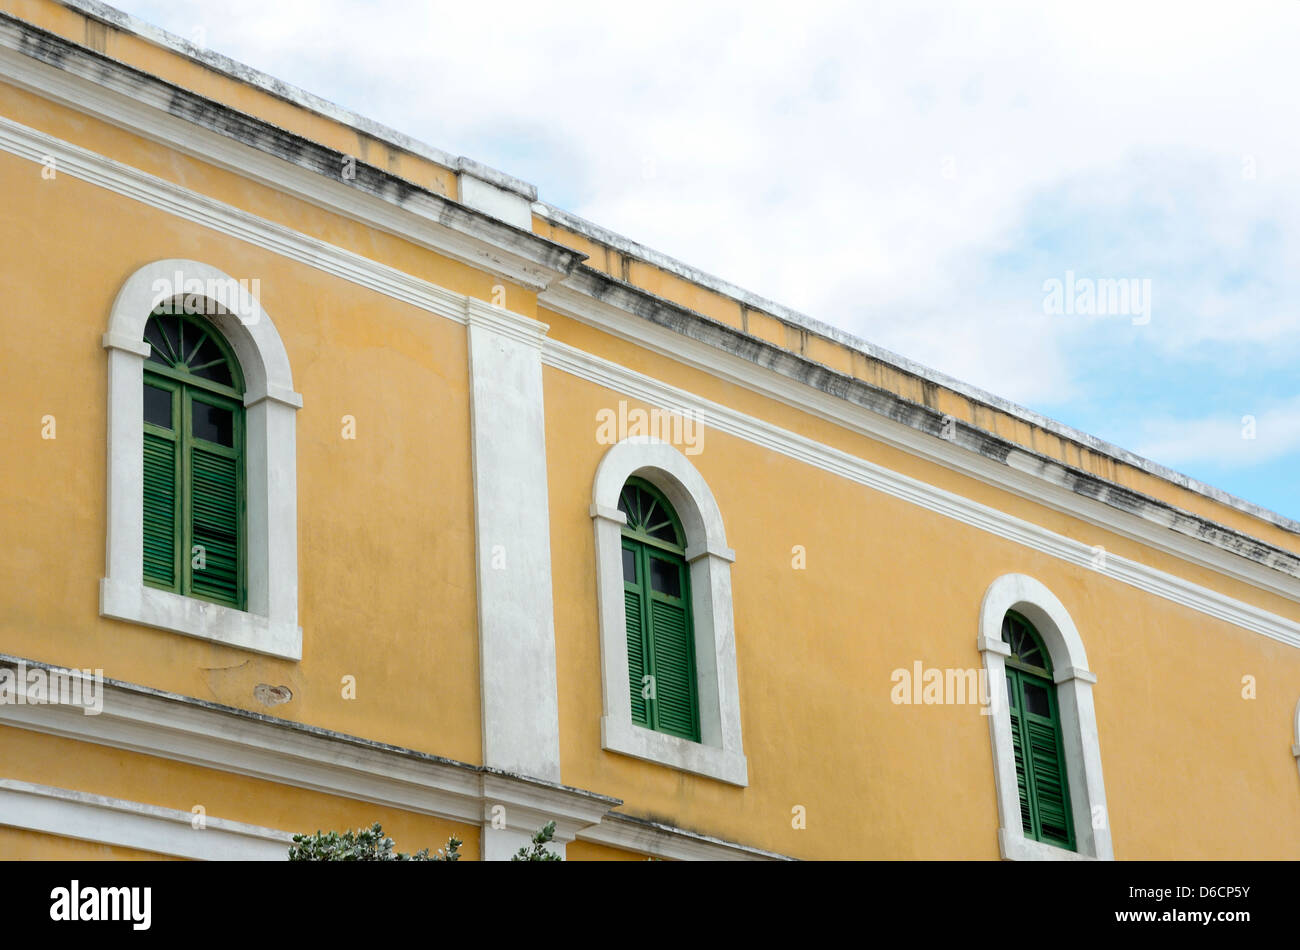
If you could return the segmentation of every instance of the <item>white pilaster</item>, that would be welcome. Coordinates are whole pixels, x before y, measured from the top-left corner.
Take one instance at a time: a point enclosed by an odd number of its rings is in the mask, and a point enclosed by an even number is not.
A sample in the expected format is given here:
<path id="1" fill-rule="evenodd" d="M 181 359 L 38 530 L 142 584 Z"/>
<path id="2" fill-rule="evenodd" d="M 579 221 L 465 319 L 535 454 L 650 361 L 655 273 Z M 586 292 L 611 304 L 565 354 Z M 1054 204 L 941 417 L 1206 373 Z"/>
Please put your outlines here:
<path id="1" fill-rule="evenodd" d="M 546 325 L 473 299 L 467 302 L 472 418 L 472 433 L 484 765 L 557 783 L 560 779 L 559 736 L 541 356 Z M 485 827 L 484 851 L 518 848 L 513 836 L 488 835 Z"/>

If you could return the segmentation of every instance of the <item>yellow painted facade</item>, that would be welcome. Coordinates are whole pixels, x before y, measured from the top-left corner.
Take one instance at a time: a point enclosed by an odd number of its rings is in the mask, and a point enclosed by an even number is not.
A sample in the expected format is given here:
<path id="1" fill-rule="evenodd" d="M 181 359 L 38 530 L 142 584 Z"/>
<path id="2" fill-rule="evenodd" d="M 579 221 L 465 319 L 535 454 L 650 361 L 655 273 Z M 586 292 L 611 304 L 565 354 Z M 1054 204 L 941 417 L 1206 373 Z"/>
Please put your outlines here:
<path id="1" fill-rule="evenodd" d="M 1300 661 L 1300 537 L 1291 525 L 1086 444 L 656 263 L 524 203 L 533 230 L 505 236 L 481 207 L 440 253 L 366 214 L 304 198 L 253 167 L 235 167 L 157 135 L 170 116 L 143 98 L 130 123 L 88 98 L 70 103 L 42 85 L 56 77 L 92 91 L 95 81 L 9 41 L 26 34 L 72 45 L 287 131 L 455 204 L 467 175 L 136 33 L 52 0 L 4 0 L 0 90 L 5 355 L 0 383 L 3 425 L 0 653 L 14 661 L 96 670 L 115 683 L 101 716 L 57 720 L 48 707 L 0 705 L 0 857 L 31 859 L 192 856 L 183 817 L 200 805 L 207 817 L 285 834 L 381 823 L 403 851 L 463 838 L 468 859 L 487 854 L 494 806 L 504 801 L 515 832 L 560 814 L 569 860 L 719 857 L 998 859 L 999 804 L 989 718 L 974 704 L 899 705 L 890 697 L 894 670 L 980 668 L 980 602 L 999 577 L 1027 574 L 1063 603 L 1088 653 L 1108 833 L 1115 859 L 1300 857 L 1300 774 L 1295 750 Z M 109 370 L 103 338 L 117 293 L 140 268 L 174 258 L 259 281 L 259 301 L 283 344 L 302 405 L 296 413 L 297 598 L 302 657 L 275 656 L 100 614 L 109 513 Z M 714 495 L 732 552 L 729 601 L 746 780 L 743 785 L 605 749 L 593 481 L 610 446 L 597 440 L 597 419 L 615 406 L 656 409 L 631 383 L 645 378 L 744 422 L 704 426 L 702 450 L 688 459 Z M 452 320 L 392 291 L 405 278 L 448 297 L 503 306 L 517 335 L 546 329 L 537 353 L 549 550 L 521 552 L 483 533 L 490 520 L 475 486 L 488 413 L 476 402 L 474 318 Z M 512 771 L 492 759 L 496 674 L 486 671 L 480 628 L 500 605 L 480 595 L 493 542 L 531 567 L 550 557 L 541 592 L 554 605 L 548 640 L 558 757 L 550 774 Z M 1103 517 L 1092 493 L 1042 487 L 949 460 L 941 437 L 917 431 L 925 452 L 871 429 L 870 410 L 754 362 L 735 380 L 740 350 L 713 353 L 720 330 L 952 420 L 1146 501 Z M 71 817 L 92 806 L 48 789 L 148 807 L 168 852 L 84 831 L 36 824 L 23 801 L 60 800 Z M 559 290 L 585 274 L 676 315 L 671 326 L 586 296 L 581 320 Z M 344 275 L 276 248 L 290 234 L 363 259 L 377 276 Z M 200 198 L 257 218 L 258 238 L 242 238 L 193 218 Z M 526 252 L 556 260 L 565 248 L 586 260 L 536 279 L 500 262 Z M 174 208 L 124 192 L 130 171 L 194 197 Z M 1097 549 L 1157 580 L 1142 582 L 1045 550 Z M 1000 525 L 1030 525 L 1040 543 L 942 507 L 949 496 L 977 506 Z M 926 504 L 863 483 L 883 472 L 927 487 Z M 55 141 L 95 166 L 48 165 L 24 142 Z M 1215 544 L 1167 526 L 1168 514 L 1247 541 Z M 259 684 L 288 687 L 290 701 L 269 707 L 254 694 Z M 222 740 L 188 752 L 181 723 Z M 581 375 L 562 362 L 576 353 L 605 370 Z M 289 172 L 292 160 L 262 148 L 257 157 Z M 798 452 L 760 434 L 775 431 L 797 437 Z"/>

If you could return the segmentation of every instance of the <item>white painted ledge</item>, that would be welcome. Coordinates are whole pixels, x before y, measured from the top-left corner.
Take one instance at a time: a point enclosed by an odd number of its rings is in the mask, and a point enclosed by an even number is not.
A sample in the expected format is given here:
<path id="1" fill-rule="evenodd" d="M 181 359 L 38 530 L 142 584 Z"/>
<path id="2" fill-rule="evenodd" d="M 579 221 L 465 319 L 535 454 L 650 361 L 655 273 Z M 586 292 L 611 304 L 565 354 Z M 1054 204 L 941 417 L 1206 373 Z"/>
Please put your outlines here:
<path id="1" fill-rule="evenodd" d="M 295 624 L 275 621 L 263 616 L 135 583 L 104 577 L 100 585 L 100 615 L 295 661 L 302 660 L 302 629 Z"/>
<path id="2" fill-rule="evenodd" d="M 203 860 L 287 860 L 293 833 L 204 815 L 201 827 L 195 827 L 195 817 L 191 812 L 11 779 L 0 779 L 0 825 L 96 843 L 131 848 L 174 857 Z"/>
<path id="3" fill-rule="evenodd" d="M 1022 861 L 1097 861 L 1101 859 L 1091 855 L 1071 851 L 1027 838 L 1020 834 L 1015 834 L 1002 827 L 998 833 L 999 846 L 1003 860 Z"/>
<path id="4" fill-rule="evenodd" d="M 716 746 L 705 745 L 655 731 L 615 717 L 606 716 L 601 719 L 603 749 L 744 787 L 748 785 L 747 761 L 744 755 Z"/>

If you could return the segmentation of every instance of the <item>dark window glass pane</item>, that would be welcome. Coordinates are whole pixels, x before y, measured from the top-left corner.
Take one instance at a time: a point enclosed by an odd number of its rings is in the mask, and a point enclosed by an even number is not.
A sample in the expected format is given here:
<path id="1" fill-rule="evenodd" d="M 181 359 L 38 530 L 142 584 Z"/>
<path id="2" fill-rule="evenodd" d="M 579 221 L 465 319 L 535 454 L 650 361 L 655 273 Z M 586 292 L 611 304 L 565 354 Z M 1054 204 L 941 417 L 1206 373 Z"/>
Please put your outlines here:
<path id="1" fill-rule="evenodd" d="M 172 393 L 168 390 L 146 384 L 144 384 L 144 421 L 168 429 L 172 429 L 172 410 L 171 405 Z"/>
<path id="2" fill-rule="evenodd" d="M 651 585 L 652 589 L 663 594 L 674 597 L 681 597 L 679 567 L 675 564 L 652 556 L 650 560 Z"/>
<path id="3" fill-rule="evenodd" d="M 233 381 L 228 364 L 223 361 L 213 365 L 193 370 L 194 375 L 228 386 L 233 386 Z"/>
<path id="4" fill-rule="evenodd" d="M 622 551 L 623 576 L 626 583 L 635 584 L 637 581 L 636 562 L 635 551 L 625 548 Z"/>
<path id="5" fill-rule="evenodd" d="M 218 347 L 210 337 L 206 337 L 188 361 L 189 368 L 194 375 L 226 385 L 234 385 L 228 363 Z"/>
<path id="6" fill-rule="evenodd" d="M 1010 707 L 1014 710 L 1019 708 L 1017 692 L 1014 680 L 1009 674 L 1007 677 L 1007 694 Z"/>
<path id="7" fill-rule="evenodd" d="M 1048 694 L 1046 688 L 1026 682 L 1024 689 L 1025 707 L 1028 712 L 1044 717 L 1050 717 L 1050 707 Z"/>
<path id="8" fill-rule="evenodd" d="M 159 318 L 153 317 L 147 323 L 144 335 L 145 339 L 151 346 L 151 352 L 149 360 L 165 365 L 171 365 L 171 351 L 159 325 Z"/>
<path id="9" fill-rule="evenodd" d="M 670 521 L 665 521 L 650 531 L 651 536 L 664 541 L 674 544 L 678 544 L 679 540 L 677 534 Z"/>
<path id="10" fill-rule="evenodd" d="M 196 438 L 222 445 L 233 447 L 233 413 L 229 410 L 197 401 L 193 401 L 193 433 Z"/>

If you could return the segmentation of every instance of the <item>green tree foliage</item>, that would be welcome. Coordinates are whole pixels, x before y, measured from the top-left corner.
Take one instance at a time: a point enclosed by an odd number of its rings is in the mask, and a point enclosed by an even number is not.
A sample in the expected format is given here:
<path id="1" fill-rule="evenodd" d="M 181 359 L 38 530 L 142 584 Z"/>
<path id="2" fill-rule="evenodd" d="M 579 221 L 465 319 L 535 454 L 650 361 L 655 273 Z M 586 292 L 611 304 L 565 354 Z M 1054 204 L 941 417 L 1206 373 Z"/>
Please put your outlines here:
<path id="1" fill-rule="evenodd" d="M 332 831 L 327 833 L 319 831 L 313 835 L 294 835 L 289 854 L 289 861 L 459 861 L 462 841 L 453 836 L 449 838 L 445 849 L 431 856 L 427 848 L 412 855 L 394 851 L 394 841 L 383 833 L 381 824 L 377 822 L 369 828 L 343 832 Z M 552 820 L 532 837 L 531 848 L 523 847 L 512 857 L 511 861 L 563 861 L 559 855 L 547 850 L 545 846 L 553 840 L 555 824 Z"/>
<path id="2" fill-rule="evenodd" d="M 427 848 L 412 855 L 394 851 L 394 840 L 384 835 L 381 824 L 377 821 L 371 828 L 341 833 L 334 831 L 327 833 L 319 831 L 313 835 L 295 835 L 289 853 L 289 861 L 458 861 L 460 856 L 459 850 L 463 842 L 453 836 L 448 839 L 446 848 L 431 856 Z"/>
<path id="3" fill-rule="evenodd" d="M 552 840 L 555 828 L 555 821 L 547 823 L 532 837 L 532 848 L 521 847 L 517 853 L 510 859 L 514 861 L 563 861 L 559 855 L 547 850 L 544 846 Z"/>

